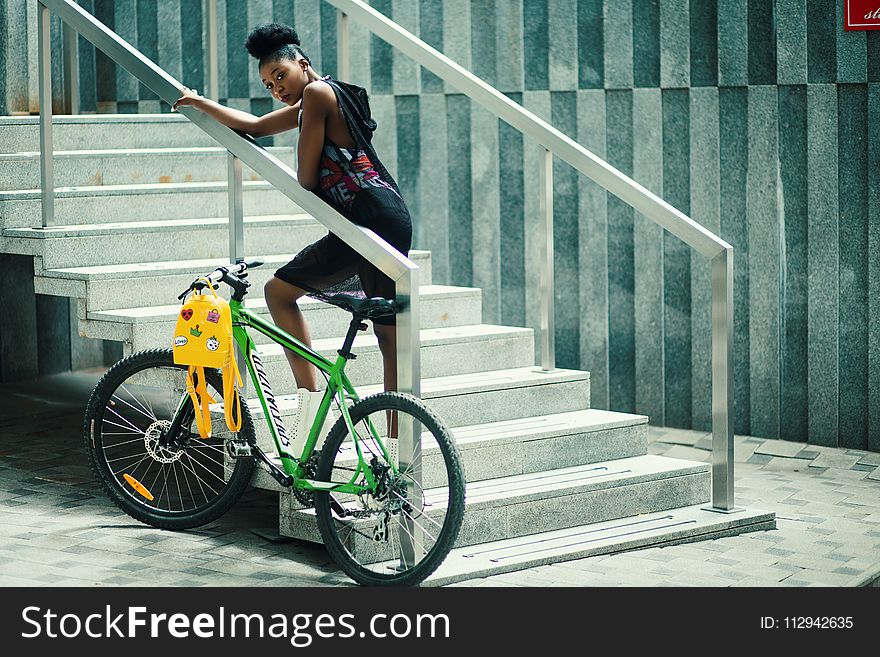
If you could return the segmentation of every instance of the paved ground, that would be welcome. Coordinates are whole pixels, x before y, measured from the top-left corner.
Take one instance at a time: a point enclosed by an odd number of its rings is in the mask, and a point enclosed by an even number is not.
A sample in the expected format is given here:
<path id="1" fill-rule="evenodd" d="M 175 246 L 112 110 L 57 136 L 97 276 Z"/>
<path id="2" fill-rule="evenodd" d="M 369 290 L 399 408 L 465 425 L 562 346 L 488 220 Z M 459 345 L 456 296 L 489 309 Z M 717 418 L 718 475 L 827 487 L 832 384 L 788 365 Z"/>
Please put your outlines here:
<path id="1" fill-rule="evenodd" d="M 59 376 L 25 386 L 0 386 L 0 586 L 180 585 L 340 586 L 350 584 L 318 545 L 278 538 L 275 495 L 264 491 L 250 490 L 224 518 L 202 530 L 176 533 L 152 529 L 129 518 L 107 500 L 90 474 L 82 447 L 82 410 L 96 373 Z M 880 454 L 742 437 L 736 437 L 736 503 L 777 512 L 777 530 L 705 542 L 574 561 L 457 584 L 463 586 L 860 586 L 880 583 Z M 710 441 L 706 433 L 663 429 L 651 429 L 649 452 L 708 462 Z"/>

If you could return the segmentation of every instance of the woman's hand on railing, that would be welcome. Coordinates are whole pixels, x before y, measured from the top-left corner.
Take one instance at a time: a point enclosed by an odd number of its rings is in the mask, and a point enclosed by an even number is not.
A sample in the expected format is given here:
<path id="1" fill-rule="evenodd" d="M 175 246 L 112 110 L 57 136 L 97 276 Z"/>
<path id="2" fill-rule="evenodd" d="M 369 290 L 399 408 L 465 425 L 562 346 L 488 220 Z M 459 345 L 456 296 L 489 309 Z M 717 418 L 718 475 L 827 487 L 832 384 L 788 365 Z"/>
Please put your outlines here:
<path id="1" fill-rule="evenodd" d="M 181 92 L 181 97 L 174 104 L 171 111 L 177 111 L 178 106 L 192 106 L 198 108 L 196 104 L 205 99 L 198 94 L 197 90 L 186 87 L 182 87 Z"/>

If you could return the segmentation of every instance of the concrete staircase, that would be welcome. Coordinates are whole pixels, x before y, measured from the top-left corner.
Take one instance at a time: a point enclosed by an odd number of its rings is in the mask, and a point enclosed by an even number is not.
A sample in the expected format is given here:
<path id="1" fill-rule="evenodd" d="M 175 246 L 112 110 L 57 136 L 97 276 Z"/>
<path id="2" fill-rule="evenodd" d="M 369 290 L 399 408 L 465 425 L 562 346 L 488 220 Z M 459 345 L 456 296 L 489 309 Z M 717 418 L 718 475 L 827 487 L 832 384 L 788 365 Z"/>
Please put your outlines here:
<path id="1" fill-rule="evenodd" d="M 585 556 L 775 528 L 775 514 L 753 510 L 724 514 L 703 510 L 710 498 L 710 468 L 707 464 L 647 455 L 647 417 L 590 409 L 589 373 L 563 369 L 543 373 L 534 365 L 534 337 L 532 329 L 482 324 L 480 289 L 432 284 L 430 252 L 415 251 L 410 255 L 421 267 L 422 396 L 452 428 L 463 456 L 468 482 L 468 505 L 458 546 L 428 583 L 440 584 Z M 227 260 L 225 153 L 182 117 L 171 115 L 55 117 L 56 219 L 53 228 L 41 229 L 37 117 L 0 117 L 0 252 L 33 256 L 36 293 L 77 298 L 79 330 L 83 336 L 123 342 L 125 353 L 168 344 L 176 316 L 176 295 L 197 275 Z M 250 276 L 254 284 L 248 307 L 266 314 L 261 283 L 303 246 L 323 235 L 325 228 L 247 169 L 245 175 L 246 252 L 267 262 Z M 334 354 L 349 320 L 345 312 L 308 299 L 302 303 L 318 351 Z M 350 375 L 364 395 L 381 389 L 381 364 L 375 337 L 364 333 L 357 340 Z M 280 489 L 280 533 L 309 541 L 319 540 L 313 514 Z M 295 385 L 279 347 L 264 345 L 264 361 L 277 393 L 292 392 Z M 296 412 L 292 395 L 280 394 L 281 412 L 291 421 Z M 258 469 L 253 485 L 277 490 L 275 482 Z M 431 486 L 430 443 L 426 443 L 425 485 Z M 274 148 L 283 159 L 293 159 L 290 147 Z M 257 421 L 263 416 L 257 404 L 250 405 Z M 264 426 L 258 440 L 270 448 Z"/>

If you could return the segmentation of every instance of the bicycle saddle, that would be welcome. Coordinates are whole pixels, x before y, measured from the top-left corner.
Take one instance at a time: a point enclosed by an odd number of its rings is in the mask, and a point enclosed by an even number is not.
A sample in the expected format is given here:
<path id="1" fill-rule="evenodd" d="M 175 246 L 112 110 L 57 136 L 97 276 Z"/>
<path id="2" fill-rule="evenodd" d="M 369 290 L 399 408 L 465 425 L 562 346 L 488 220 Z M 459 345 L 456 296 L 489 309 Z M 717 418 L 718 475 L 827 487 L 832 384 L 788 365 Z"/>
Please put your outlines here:
<path id="1" fill-rule="evenodd" d="M 378 297 L 369 298 L 356 296 L 344 293 L 337 293 L 328 298 L 329 302 L 342 308 L 350 312 L 357 317 L 364 318 L 370 318 L 394 314 L 399 312 L 400 308 L 396 301 Z"/>

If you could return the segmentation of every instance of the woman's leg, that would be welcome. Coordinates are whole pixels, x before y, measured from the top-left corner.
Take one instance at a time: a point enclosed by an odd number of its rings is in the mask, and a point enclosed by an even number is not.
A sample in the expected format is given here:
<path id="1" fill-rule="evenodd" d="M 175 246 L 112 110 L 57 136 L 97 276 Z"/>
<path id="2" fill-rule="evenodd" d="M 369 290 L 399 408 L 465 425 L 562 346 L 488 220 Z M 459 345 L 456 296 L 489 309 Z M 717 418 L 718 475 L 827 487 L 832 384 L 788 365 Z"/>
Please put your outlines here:
<path id="1" fill-rule="evenodd" d="M 384 387 L 385 391 L 397 391 L 397 352 L 396 327 L 392 325 L 385 325 L 374 323 L 374 331 L 377 337 L 379 347 L 383 357 L 384 373 Z"/>
<path id="2" fill-rule="evenodd" d="M 312 346 L 307 325 L 296 301 L 307 292 L 274 276 L 265 284 L 264 293 L 268 308 L 275 324 L 295 337 L 308 346 Z M 297 386 L 313 391 L 317 390 L 317 377 L 315 368 L 312 364 L 284 348 L 285 355 L 291 367 Z"/>

